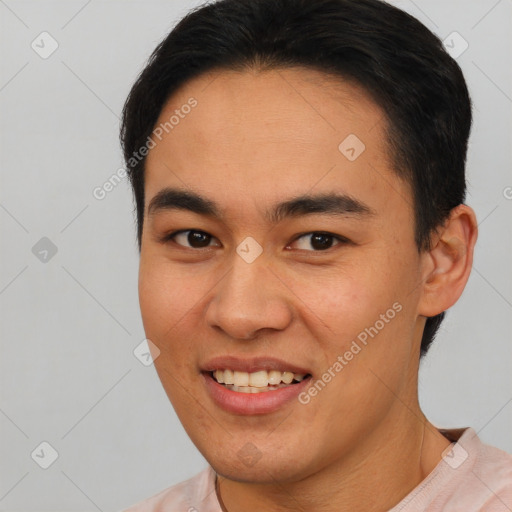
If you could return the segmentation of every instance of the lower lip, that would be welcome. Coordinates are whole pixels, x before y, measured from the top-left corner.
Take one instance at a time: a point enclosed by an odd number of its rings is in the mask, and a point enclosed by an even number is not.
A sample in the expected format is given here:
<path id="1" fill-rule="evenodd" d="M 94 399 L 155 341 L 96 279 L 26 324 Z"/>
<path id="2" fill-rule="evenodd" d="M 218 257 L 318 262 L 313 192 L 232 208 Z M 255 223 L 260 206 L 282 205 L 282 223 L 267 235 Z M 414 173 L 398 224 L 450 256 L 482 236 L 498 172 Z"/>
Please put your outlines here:
<path id="1" fill-rule="evenodd" d="M 230 390 L 216 381 L 209 372 L 202 374 L 208 391 L 213 400 L 218 406 L 227 411 L 235 414 L 248 415 L 268 414 L 278 410 L 288 403 L 297 398 L 300 393 L 308 386 L 311 377 L 304 378 L 301 382 L 271 391 L 256 393 L 243 393 Z"/>

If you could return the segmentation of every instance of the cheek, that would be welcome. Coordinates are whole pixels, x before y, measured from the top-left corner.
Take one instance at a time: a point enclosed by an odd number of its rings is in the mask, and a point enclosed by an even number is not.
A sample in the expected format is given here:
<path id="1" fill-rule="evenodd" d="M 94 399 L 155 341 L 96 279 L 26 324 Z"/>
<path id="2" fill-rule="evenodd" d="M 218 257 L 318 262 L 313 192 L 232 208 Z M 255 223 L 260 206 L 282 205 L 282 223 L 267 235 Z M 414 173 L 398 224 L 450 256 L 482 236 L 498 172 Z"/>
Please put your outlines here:
<path id="1" fill-rule="evenodd" d="M 194 313 L 193 308 L 201 291 L 194 287 L 194 279 L 189 280 L 185 275 L 167 261 L 156 256 L 150 258 L 141 256 L 139 271 L 139 300 L 143 323 L 146 337 L 158 347 L 160 353 L 154 364 L 166 393 L 175 407 L 180 407 L 187 402 L 187 394 L 185 390 L 190 388 L 190 382 L 197 377 L 197 369 L 195 363 L 197 356 L 197 347 L 190 339 L 191 323 Z"/>
<path id="2" fill-rule="evenodd" d="M 310 318 L 310 328 L 325 329 L 325 334 L 319 338 L 336 339 L 340 343 L 344 340 L 350 340 L 361 330 L 378 319 L 380 314 L 386 312 L 400 296 L 396 284 L 399 277 L 393 275 L 388 265 L 384 264 L 380 267 L 374 258 L 371 265 L 361 258 L 359 262 L 342 265 L 315 274 L 311 272 L 288 277 L 285 282 L 298 298 L 297 305 L 302 309 L 305 318 Z"/>
<path id="3" fill-rule="evenodd" d="M 357 417 L 366 417 L 369 425 L 392 404 L 404 384 L 411 358 L 411 351 L 413 347 L 414 299 L 406 282 L 410 279 L 411 269 L 384 256 L 378 263 L 373 259 L 374 264 L 351 269 L 332 285 L 324 287 L 317 303 L 317 313 L 331 329 L 324 329 L 323 346 L 327 361 L 325 371 L 332 370 L 336 376 L 323 397 L 326 403 L 340 403 L 339 407 L 325 410 L 325 422 L 339 425 L 342 418 L 357 422 Z M 338 401 L 342 395 L 343 402 Z"/>
<path id="4" fill-rule="evenodd" d="M 139 299 L 141 312 L 146 334 L 166 338 L 178 327 L 180 323 L 184 322 L 203 291 L 198 280 L 179 269 L 176 265 L 172 265 L 164 259 L 156 257 L 148 258 L 142 256 L 139 271 Z"/>

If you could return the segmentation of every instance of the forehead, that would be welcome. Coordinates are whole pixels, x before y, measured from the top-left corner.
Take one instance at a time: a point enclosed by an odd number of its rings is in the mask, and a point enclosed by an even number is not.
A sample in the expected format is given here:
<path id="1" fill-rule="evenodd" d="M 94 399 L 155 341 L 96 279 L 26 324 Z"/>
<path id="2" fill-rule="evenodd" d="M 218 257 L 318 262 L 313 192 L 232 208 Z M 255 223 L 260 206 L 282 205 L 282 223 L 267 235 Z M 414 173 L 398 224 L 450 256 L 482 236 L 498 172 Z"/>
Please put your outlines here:
<path id="1" fill-rule="evenodd" d="M 314 190 L 318 192 L 340 191 L 354 196 L 363 194 L 366 203 L 372 194 L 389 202 L 389 192 L 405 186 L 390 167 L 386 140 L 386 116 L 360 86 L 310 69 L 293 68 L 274 70 L 218 71 L 202 75 L 186 84 L 171 97 L 163 109 L 155 127 L 160 135 L 151 137 L 156 144 L 150 151 L 146 163 L 146 204 L 164 186 L 180 186 L 194 190 L 225 204 L 273 202 Z M 403 189 L 398 195 L 408 194 Z"/>

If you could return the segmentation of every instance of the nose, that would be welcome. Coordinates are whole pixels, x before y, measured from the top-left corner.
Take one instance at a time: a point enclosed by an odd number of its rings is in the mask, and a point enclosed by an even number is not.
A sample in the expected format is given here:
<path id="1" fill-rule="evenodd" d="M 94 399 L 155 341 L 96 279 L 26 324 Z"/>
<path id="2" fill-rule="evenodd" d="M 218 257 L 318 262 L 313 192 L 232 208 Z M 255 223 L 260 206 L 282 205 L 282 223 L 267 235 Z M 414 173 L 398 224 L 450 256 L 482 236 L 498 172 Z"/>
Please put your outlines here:
<path id="1" fill-rule="evenodd" d="M 251 340 L 268 330 L 283 330 L 288 327 L 293 317 L 289 292 L 263 258 L 249 264 L 236 254 L 234 263 L 231 269 L 217 285 L 215 295 L 209 303 L 206 313 L 206 321 L 209 326 L 222 331 L 231 338 L 241 340 Z"/>

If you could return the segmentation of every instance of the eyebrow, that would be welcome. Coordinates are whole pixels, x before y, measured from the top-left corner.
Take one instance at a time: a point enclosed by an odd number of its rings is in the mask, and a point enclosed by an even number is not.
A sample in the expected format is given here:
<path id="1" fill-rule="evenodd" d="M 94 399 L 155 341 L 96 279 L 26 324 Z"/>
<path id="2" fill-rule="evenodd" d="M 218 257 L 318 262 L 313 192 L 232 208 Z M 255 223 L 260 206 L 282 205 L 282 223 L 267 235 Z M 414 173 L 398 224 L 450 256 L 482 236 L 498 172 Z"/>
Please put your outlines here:
<path id="1" fill-rule="evenodd" d="M 272 223 L 277 223 L 286 218 L 317 214 L 364 217 L 374 216 L 376 211 L 363 202 L 347 194 L 333 193 L 323 193 L 321 194 L 307 194 L 292 198 L 274 205 L 272 209 L 266 211 L 266 218 Z M 148 207 L 148 215 L 152 216 L 162 211 L 177 210 L 183 210 L 210 217 L 222 218 L 221 210 L 215 202 L 196 193 L 175 188 L 163 188 L 151 200 Z"/>

